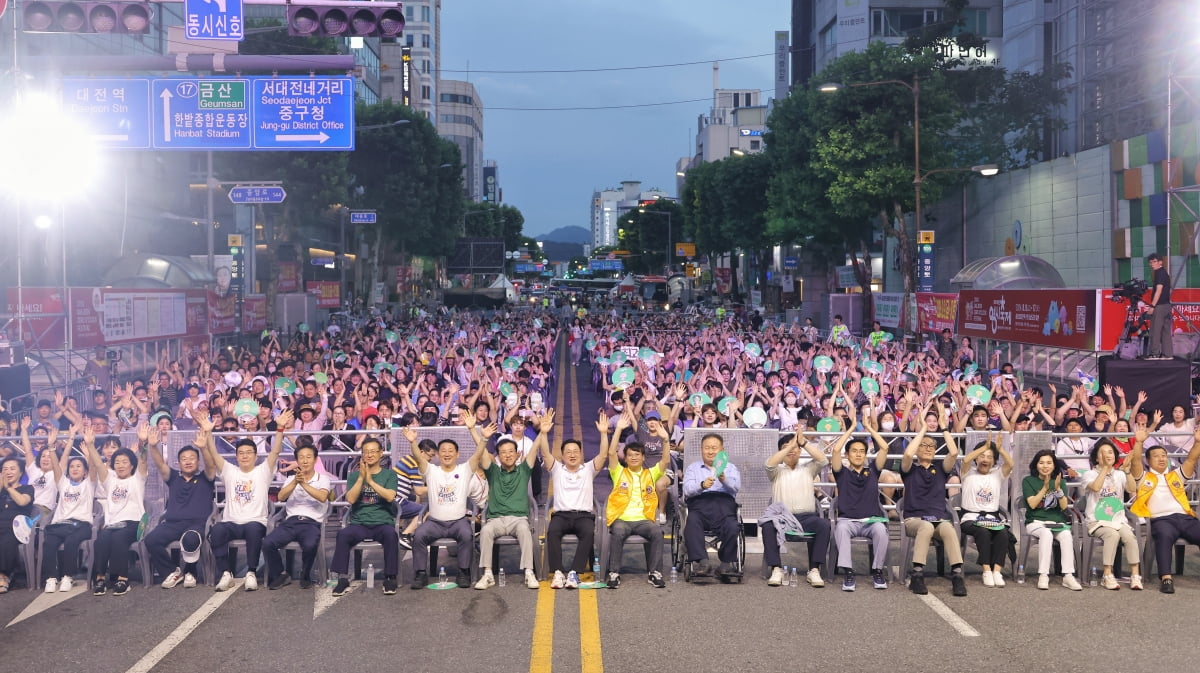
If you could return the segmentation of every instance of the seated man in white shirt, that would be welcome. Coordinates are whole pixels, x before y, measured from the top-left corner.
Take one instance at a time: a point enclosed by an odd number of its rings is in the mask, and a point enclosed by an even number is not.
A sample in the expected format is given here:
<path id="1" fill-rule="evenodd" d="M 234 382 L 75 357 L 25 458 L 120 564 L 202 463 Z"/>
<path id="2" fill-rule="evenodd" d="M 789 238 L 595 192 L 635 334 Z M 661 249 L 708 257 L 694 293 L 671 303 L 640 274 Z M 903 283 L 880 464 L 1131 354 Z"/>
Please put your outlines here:
<path id="1" fill-rule="evenodd" d="M 296 449 L 295 453 L 296 471 L 294 476 L 282 486 L 277 496 L 278 501 L 284 504 L 284 519 L 264 539 L 263 548 L 268 570 L 268 588 L 273 591 L 291 583 L 291 577 L 285 570 L 280 550 L 294 540 L 301 546 L 302 566 L 299 586 L 304 589 L 313 587 L 311 572 L 317 554 L 321 552 L 321 528 L 329 513 L 332 488 L 329 476 L 315 469 L 317 461 L 317 447 L 307 444 Z"/>
<path id="2" fill-rule="evenodd" d="M 453 538 L 457 543 L 457 573 L 455 581 L 460 588 L 471 588 L 470 576 L 474 545 L 474 532 L 467 508 L 472 481 L 486 447 L 486 438 L 496 432 L 495 424 L 488 425 L 481 431 L 477 428 L 474 416 L 468 415 L 463 419 L 476 443 L 475 451 L 465 463 L 459 463 L 459 447 L 453 440 L 445 439 L 438 442 L 436 463 L 429 461 L 419 447 L 419 437 L 414 429 L 406 428 L 401 432 L 410 443 L 412 454 L 417 461 L 428 491 L 428 517 L 414 532 L 413 551 L 414 578 L 411 589 L 424 589 L 428 584 L 429 544 L 440 538 Z"/>
<path id="3" fill-rule="evenodd" d="M 594 478 L 608 459 L 607 447 L 603 447 L 592 461 L 585 462 L 582 444 L 577 439 L 565 439 L 560 448 L 562 460 L 556 461 L 547 443 L 542 443 L 542 457 L 550 476 L 553 489 L 553 507 L 546 533 L 547 559 L 553 575 L 551 589 L 577 589 L 580 582 L 580 576 L 588 570 L 594 542 L 595 518 L 593 487 Z M 578 540 L 570 571 L 566 572 L 563 560 L 563 536 L 574 533 Z"/>
<path id="4" fill-rule="evenodd" d="M 778 442 L 778 451 L 766 460 L 765 468 L 772 485 L 772 502 L 783 505 L 796 519 L 804 533 L 813 535 L 806 542 L 808 546 L 809 570 L 806 579 L 811 586 L 819 588 L 825 585 L 820 569 L 828 553 L 831 526 L 828 520 L 820 515 L 814 493 L 814 482 L 829 462 L 818 443 L 809 441 L 801 434 L 781 436 Z M 779 586 L 782 582 L 782 575 L 778 526 L 774 521 L 765 521 L 762 526 L 762 539 L 764 551 L 764 564 L 773 569 L 768 585 Z M 848 439 L 850 432 L 846 430 L 838 440 L 839 448 Z M 802 452 L 807 452 L 811 459 L 801 465 L 800 459 Z"/>

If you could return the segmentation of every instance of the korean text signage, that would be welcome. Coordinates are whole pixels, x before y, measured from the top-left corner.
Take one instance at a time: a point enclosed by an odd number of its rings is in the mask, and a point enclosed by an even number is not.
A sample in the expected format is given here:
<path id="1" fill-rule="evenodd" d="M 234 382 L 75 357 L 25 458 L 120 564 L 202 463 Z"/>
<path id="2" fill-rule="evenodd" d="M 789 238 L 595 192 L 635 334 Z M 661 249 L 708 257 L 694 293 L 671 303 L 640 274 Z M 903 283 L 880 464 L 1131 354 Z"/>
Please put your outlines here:
<path id="1" fill-rule="evenodd" d="M 241 41 L 244 37 L 243 0 L 184 0 L 184 15 L 185 31 L 187 39 L 226 40 Z"/>
<path id="2" fill-rule="evenodd" d="M 62 92 L 64 107 L 93 132 L 92 136 L 100 147 L 119 149 L 210 150 L 354 150 L 354 90 L 352 77 L 266 77 L 222 78 L 96 79 L 64 78 Z"/>
<path id="3" fill-rule="evenodd" d="M 336 281 L 307 281 L 306 286 L 308 293 L 315 295 L 317 299 L 317 308 L 338 308 L 341 302 L 340 295 L 340 283 Z"/>
<path id="4" fill-rule="evenodd" d="M 1096 347 L 1098 330 L 1097 311 L 1097 291 L 1082 289 L 1054 289 L 1050 290 L 964 290 L 959 293 L 958 316 L 958 334 L 966 336 L 1085 350 L 1092 350 Z"/>
<path id="5" fill-rule="evenodd" d="M 927 293 L 921 292 L 916 295 L 918 330 L 925 332 L 934 332 L 939 333 L 944 329 L 955 330 L 955 325 L 958 303 L 958 293 Z"/>
<path id="6" fill-rule="evenodd" d="M 1129 303 L 1125 301 L 1115 302 L 1111 301 L 1113 289 L 1097 290 L 1100 297 L 1101 314 L 1100 325 L 1101 338 L 1098 344 L 1098 350 L 1113 350 L 1117 346 L 1126 326 L 1129 315 Z M 1200 325 L 1200 288 L 1173 288 L 1171 294 L 1173 306 L 1173 333 L 1190 333 L 1189 319 L 1192 324 Z M 1148 291 L 1144 298 L 1148 301 L 1152 293 Z M 1149 314 L 1145 314 L 1145 318 L 1149 321 Z"/>
<path id="7" fill-rule="evenodd" d="M 287 262 L 277 262 L 277 291 L 281 293 L 288 293 L 300 291 L 300 263 L 291 261 Z"/>
<path id="8" fill-rule="evenodd" d="M 917 250 L 917 292 L 932 292 L 934 288 L 935 274 L 934 251 L 934 231 L 923 230 L 918 233 Z"/>
<path id="9" fill-rule="evenodd" d="M 904 293 L 877 293 L 873 295 L 874 301 L 874 319 L 880 322 L 881 326 L 896 328 L 900 326 L 904 303 Z"/>

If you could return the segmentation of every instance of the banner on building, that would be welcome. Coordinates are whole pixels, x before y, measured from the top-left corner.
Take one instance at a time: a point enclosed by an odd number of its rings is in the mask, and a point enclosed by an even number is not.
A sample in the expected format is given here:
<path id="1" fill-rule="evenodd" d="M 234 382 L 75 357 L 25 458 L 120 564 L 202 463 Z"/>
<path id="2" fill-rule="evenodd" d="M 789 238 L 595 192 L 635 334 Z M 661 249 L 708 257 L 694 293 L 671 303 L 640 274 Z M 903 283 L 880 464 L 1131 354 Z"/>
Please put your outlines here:
<path id="1" fill-rule="evenodd" d="M 917 321 L 919 331 L 940 333 L 944 329 L 955 330 L 955 323 L 957 315 L 958 293 L 927 293 L 917 292 L 916 297 Z"/>
<path id="2" fill-rule="evenodd" d="M 881 325 L 885 327 L 896 328 L 900 327 L 905 295 L 904 293 L 877 293 L 873 294 L 874 302 L 874 320 L 879 321 Z"/>
<path id="3" fill-rule="evenodd" d="M 1096 290 L 1080 289 L 1052 289 L 1048 290 L 964 290 L 959 293 L 957 326 L 959 335 L 1021 343 L 1087 350 L 1095 350 L 1098 340 L 1098 306 L 1099 294 Z"/>
<path id="4" fill-rule="evenodd" d="M 340 307 L 341 298 L 340 295 L 341 290 L 339 281 L 307 281 L 306 286 L 307 292 L 317 297 L 317 308 L 335 309 Z"/>
<path id="5" fill-rule="evenodd" d="M 299 262 L 277 262 L 278 277 L 277 282 L 277 292 L 282 293 L 292 293 L 300 291 L 300 281 L 301 267 Z"/>
<path id="6" fill-rule="evenodd" d="M 244 296 L 242 311 L 242 332 L 257 333 L 267 328 L 268 324 L 268 307 L 266 295 L 256 294 Z"/>

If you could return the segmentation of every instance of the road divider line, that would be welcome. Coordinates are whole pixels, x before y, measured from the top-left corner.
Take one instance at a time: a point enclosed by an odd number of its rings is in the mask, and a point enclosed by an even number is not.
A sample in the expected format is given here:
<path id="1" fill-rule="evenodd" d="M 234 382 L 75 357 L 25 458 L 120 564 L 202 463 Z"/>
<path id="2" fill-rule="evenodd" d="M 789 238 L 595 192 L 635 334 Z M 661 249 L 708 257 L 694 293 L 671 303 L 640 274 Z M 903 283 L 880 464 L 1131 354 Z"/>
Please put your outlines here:
<path id="1" fill-rule="evenodd" d="M 552 671 L 553 655 L 554 609 L 556 591 L 549 588 L 548 584 L 543 582 L 538 594 L 533 631 L 530 659 L 530 673 L 548 673 Z"/>
<path id="2" fill-rule="evenodd" d="M 933 595 L 926 594 L 918 597 L 938 615 L 949 624 L 961 635 L 965 637 L 979 637 L 980 633 L 976 630 L 956 613 L 948 606 Z"/>
<path id="3" fill-rule="evenodd" d="M 179 625 L 164 639 L 130 668 L 126 673 L 148 673 L 164 658 L 193 632 L 242 587 L 242 581 L 236 581 L 227 591 L 216 593 Z"/>
<path id="4" fill-rule="evenodd" d="M 581 666 L 582 673 L 604 673 L 597 593 L 599 592 L 595 590 L 575 591 L 579 596 L 579 611 Z"/>

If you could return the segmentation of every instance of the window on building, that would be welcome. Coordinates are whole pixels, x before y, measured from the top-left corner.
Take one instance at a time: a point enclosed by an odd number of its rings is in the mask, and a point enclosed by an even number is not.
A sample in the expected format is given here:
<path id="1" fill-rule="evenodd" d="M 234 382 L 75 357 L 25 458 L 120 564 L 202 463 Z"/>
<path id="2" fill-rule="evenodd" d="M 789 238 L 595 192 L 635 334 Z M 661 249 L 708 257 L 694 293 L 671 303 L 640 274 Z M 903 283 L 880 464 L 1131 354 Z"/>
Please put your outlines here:
<path id="1" fill-rule="evenodd" d="M 761 141 L 757 140 L 750 140 L 750 148 L 753 152 L 761 149 Z"/>
<path id="2" fill-rule="evenodd" d="M 414 20 L 415 16 L 415 8 L 411 5 L 405 6 L 405 15 L 406 21 L 410 22 Z"/>
<path id="3" fill-rule="evenodd" d="M 819 43 L 823 51 L 827 52 L 836 49 L 837 43 L 837 37 L 836 30 L 837 26 L 836 19 L 828 24 L 820 33 L 819 38 Z"/>
<path id="4" fill-rule="evenodd" d="M 430 100 L 431 96 L 431 87 L 427 85 L 423 85 L 421 88 L 422 98 L 424 100 Z"/>
<path id="5" fill-rule="evenodd" d="M 410 33 L 405 36 L 406 46 L 410 47 L 414 47 L 415 43 L 415 38 L 413 34 Z"/>
<path id="6" fill-rule="evenodd" d="M 955 27 L 954 34 L 969 33 L 982 36 L 988 36 L 988 13 L 987 9 L 964 9 L 961 18 L 964 25 Z"/>
<path id="7" fill-rule="evenodd" d="M 431 8 L 427 5 L 421 5 L 421 21 L 427 23 L 431 22 Z"/>
<path id="8" fill-rule="evenodd" d="M 422 59 L 422 72 L 427 74 L 431 72 L 431 64 L 429 59 Z"/>
<path id="9" fill-rule="evenodd" d="M 422 35 L 422 47 L 427 49 L 431 48 L 431 38 L 430 34 L 426 33 Z"/>
<path id="10" fill-rule="evenodd" d="M 872 9 L 871 21 L 872 37 L 905 37 L 926 25 L 937 23 L 942 20 L 942 10 L 934 8 L 890 8 L 886 9 Z"/>

